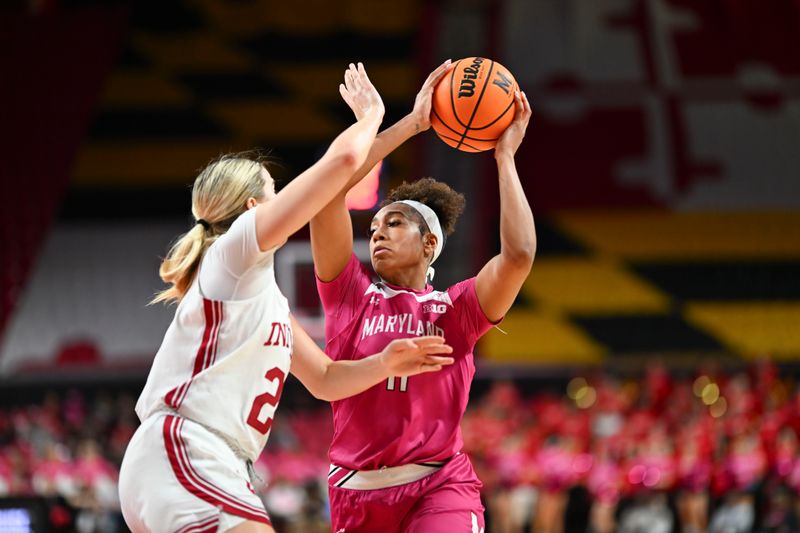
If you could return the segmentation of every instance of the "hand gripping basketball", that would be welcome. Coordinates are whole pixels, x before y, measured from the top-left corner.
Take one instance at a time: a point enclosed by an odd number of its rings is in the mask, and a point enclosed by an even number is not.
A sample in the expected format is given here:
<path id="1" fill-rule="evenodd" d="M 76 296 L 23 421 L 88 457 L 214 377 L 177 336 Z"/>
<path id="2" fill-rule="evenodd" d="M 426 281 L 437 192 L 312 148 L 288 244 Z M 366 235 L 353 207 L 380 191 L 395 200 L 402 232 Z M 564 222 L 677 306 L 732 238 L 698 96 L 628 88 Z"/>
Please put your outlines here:
<path id="1" fill-rule="evenodd" d="M 442 78 L 451 70 L 452 62 L 448 59 L 430 73 L 416 96 L 412 116 L 414 117 L 417 133 L 424 131 L 430 128 L 431 124 L 432 98 L 434 89 Z"/>
<path id="2" fill-rule="evenodd" d="M 514 120 L 506 129 L 499 139 L 495 148 L 495 157 L 507 154 L 513 156 L 519 147 L 524 137 L 532 112 L 530 105 L 524 92 L 518 90 L 515 94 L 515 105 L 516 111 Z"/>
<path id="3" fill-rule="evenodd" d="M 400 377 L 405 376 L 411 376 L 422 373 L 439 371 L 446 365 L 454 363 L 454 358 L 434 354 L 447 354 L 452 353 L 452 347 L 444 343 L 444 338 L 436 336 L 424 336 L 414 338 L 398 339 L 389 343 L 380 354 L 380 360 L 387 370 L 389 375 Z"/>

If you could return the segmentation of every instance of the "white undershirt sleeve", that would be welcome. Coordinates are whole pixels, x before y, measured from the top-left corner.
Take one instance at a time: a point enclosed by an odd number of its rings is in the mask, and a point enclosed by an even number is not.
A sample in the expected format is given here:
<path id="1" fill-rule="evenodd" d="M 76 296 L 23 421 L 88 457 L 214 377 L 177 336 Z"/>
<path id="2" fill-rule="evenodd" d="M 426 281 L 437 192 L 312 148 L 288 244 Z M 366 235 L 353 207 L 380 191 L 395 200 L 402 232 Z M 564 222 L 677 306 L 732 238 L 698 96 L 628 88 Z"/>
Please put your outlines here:
<path id="1" fill-rule="evenodd" d="M 263 252 L 259 249 L 256 231 L 256 209 L 248 209 L 235 220 L 228 231 L 217 239 L 206 252 L 201 264 L 199 274 L 200 290 L 205 297 L 220 301 L 243 300 L 252 297 L 262 291 L 273 278 L 264 271 L 271 266 L 275 249 Z"/>

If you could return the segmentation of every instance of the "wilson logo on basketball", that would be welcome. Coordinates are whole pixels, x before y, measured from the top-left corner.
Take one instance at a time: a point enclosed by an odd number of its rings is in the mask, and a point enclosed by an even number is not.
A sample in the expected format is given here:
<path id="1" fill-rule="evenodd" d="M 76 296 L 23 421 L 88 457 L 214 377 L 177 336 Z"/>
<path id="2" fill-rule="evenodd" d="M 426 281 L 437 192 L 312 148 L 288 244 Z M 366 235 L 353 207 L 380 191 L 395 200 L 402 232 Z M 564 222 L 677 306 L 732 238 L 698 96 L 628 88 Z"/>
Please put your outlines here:
<path id="1" fill-rule="evenodd" d="M 484 62 L 484 58 L 479 57 L 475 57 L 471 65 L 464 68 L 463 71 L 463 76 L 459 87 L 458 98 L 467 97 L 472 97 L 474 94 L 475 85 L 475 80 L 478 76 L 481 64 Z"/>

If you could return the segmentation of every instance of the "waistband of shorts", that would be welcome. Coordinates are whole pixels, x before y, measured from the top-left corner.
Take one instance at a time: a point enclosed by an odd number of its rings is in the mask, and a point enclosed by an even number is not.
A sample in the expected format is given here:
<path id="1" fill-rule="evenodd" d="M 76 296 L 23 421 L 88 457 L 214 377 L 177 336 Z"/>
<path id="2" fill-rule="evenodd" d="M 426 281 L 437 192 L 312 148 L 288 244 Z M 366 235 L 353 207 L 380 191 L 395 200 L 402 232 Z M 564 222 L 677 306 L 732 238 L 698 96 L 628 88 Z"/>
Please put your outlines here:
<path id="1" fill-rule="evenodd" d="M 433 461 L 421 463 L 414 463 L 392 467 L 386 467 L 376 470 L 354 470 L 334 464 L 329 465 L 328 484 L 336 487 L 357 490 L 374 490 L 402 485 L 417 481 L 430 475 L 439 470 L 449 462 L 452 458 L 442 461 Z"/>
<path id="2" fill-rule="evenodd" d="M 210 433 L 216 436 L 226 444 L 234 454 L 241 460 L 247 463 L 253 463 L 248 456 L 235 440 L 224 433 L 194 419 L 187 417 L 171 408 L 167 406 L 161 406 L 155 410 L 148 418 L 162 414 L 174 416 L 191 422 L 201 427 Z"/>
<path id="3" fill-rule="evenodd" d="M 253 462 L 236 442 L 236 441 L 224 433 L 195 420 L 181 414 L 165 405 L 156 409 L 148 418 L 162 414 L 174 416 L 191 422 L 198 425 L 224 442 L 237 458 L 244 462 L 247 469 L 248 476 L 252 485 L 257 486 L 263 485 L 264 481 L 255 470 Z"/>

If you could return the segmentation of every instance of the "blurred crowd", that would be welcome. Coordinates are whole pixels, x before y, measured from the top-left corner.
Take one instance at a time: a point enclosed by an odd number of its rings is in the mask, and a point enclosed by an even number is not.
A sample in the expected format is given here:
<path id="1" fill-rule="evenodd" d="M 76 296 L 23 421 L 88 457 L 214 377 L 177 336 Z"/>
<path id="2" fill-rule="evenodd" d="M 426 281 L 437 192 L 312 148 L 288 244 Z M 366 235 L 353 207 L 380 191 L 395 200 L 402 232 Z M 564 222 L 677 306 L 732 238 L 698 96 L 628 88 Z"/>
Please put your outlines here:
<path id="1" fill-rule="evenodd" d="M 727 375 L 710 371 L 683 377 L 673 376 L 657 365 L 636 379 L 622 379 L 606 374 L 571 379 L 564 394 L 536 394 L 525 399 L 512 383 L 496 382 L 486 396 L 471 405 L 463 425 L 465 445 L 483 481 L 492 533 L 522 532 L 557 533 L 565 531 L 666 533 L 677 531 L 688 533 L 791 532 L 800 532 L 800 445 L 800 391 L 791 379 L 780 378 L 775 367 L 763 362 L 748 370 Z"/>
<path id="2" fill-rule="evenodd" d="M 40 402 L 0 408 L 0 497 L 42 497 L 52 502 L 49 519 L 55 530 L 74 530 L 82 532 L 104 532 L 125 531 L 119 512 L 117 485 L 119 467 L 126 447 L 138 424 L 133 408 L 134 400 L 129 394 L 93 393 L 91 399 L 75 389 L 62 395 L 49 391 Z"/>
<path id="3" fill-rule="evenodd" d="M 708 370 L 677 376 L 656 365 L 641 375 L 626 378 L 601 372 L 573 378 L 563 390 L 532 390 L 509 381 L 494 381 L 483 396 L 472 400 L 463 424 L 465 447 L 483 481 L 488 533 L 623 532 L 669 533 L 799 532 L 800 526 L 800 390 L 792 378 L 781 377 L 773 365 L 763 362 L 746 371 L 725 373 Z M 39 402 L 0 408 L 0 496 L 40 496 L 59 501 L 72 513 L 71 527 L 80 532 L 126 531 L 119 513 L 116 480 L 124 450 L 137 425 L 131 394 L 71 391 L 61 394 L 49 393 Z M 255 466 L 260 494 L 279 532 L 329 531 L 325 480 L 328 467 L 325 453 L 333 431 L 328 407 L 293 409 L 290 405 L 277 417 L 268 447 Z"/>

